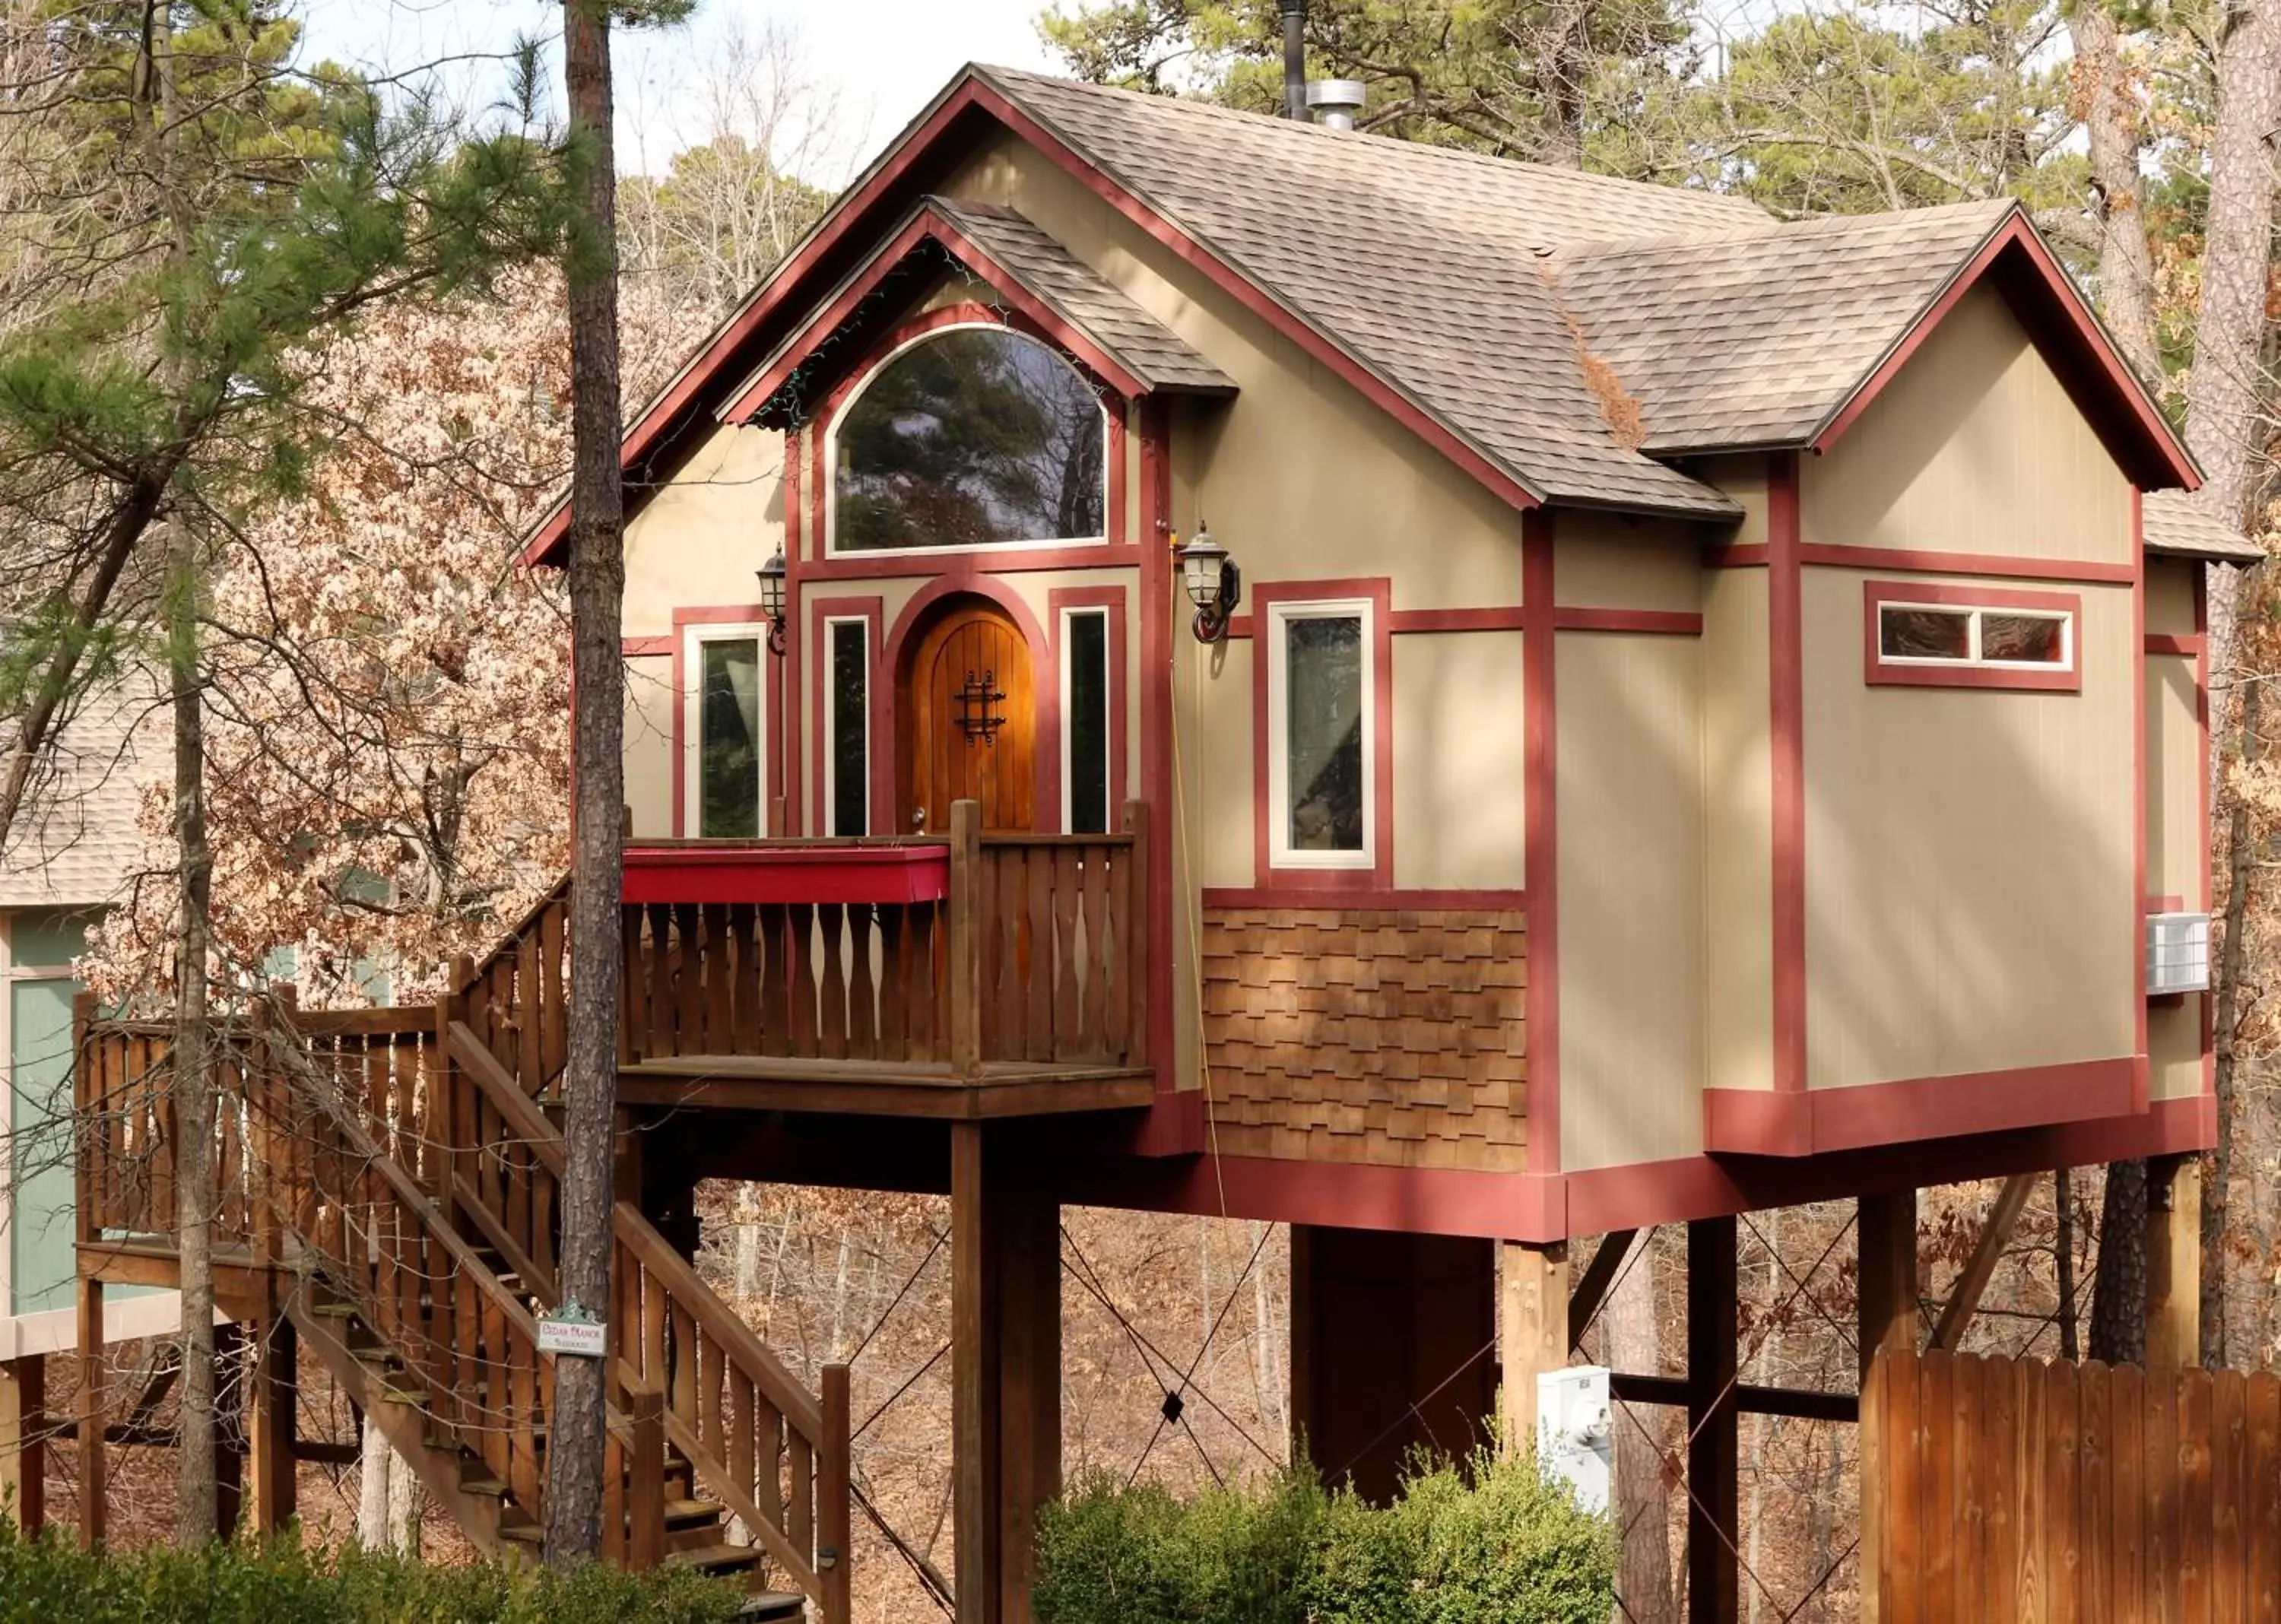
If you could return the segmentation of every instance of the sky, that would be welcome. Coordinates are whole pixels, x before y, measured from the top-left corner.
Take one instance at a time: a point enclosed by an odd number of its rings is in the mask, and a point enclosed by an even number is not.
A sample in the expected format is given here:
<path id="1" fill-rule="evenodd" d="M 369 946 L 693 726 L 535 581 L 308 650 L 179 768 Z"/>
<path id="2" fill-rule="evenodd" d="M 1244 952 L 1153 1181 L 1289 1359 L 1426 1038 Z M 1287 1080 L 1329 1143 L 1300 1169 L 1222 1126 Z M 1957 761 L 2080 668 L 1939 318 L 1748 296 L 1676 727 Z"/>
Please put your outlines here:
<path id="1" fill-rule="evenodd" d="M 700 0 L 693 20 L 672 30 L 618 35 L 615 51 L 621 167 L 661 170 L 673 150 L 703 137 L 692 125 L 699 85 L 729 34 L 781 27 L 793 35 L 802 69 L 836 104 L 829 152 L 805 179 L 833 187 L 851 177 L 968 59 L 1038 68 L 1054 66 L 1032 20 L 1051 0 Z M 367 70 L 401 70 L 445 62 L 443 84 L 453 98 L 482 104 L 497 98 L 506 77 L 496 58 L 521 35 L 551 40 L 559 33 L 560 0 L 297 0 L 312 61 L 326 57 Z M 560 111 L 560 63 L 553 66 L 549 86 Z"/>

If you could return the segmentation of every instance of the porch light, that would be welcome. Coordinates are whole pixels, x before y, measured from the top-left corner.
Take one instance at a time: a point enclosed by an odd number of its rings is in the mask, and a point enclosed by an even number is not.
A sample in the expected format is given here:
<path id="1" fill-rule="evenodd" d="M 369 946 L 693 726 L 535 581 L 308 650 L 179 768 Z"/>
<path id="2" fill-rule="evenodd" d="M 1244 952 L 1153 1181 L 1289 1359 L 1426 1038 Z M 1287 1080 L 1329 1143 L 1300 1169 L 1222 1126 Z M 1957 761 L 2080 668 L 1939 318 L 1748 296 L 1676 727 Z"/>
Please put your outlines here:
<path id="1" fill-rule="evenodd" d="M 756 572 L 761 592 L 761 605 L 769 623 L 768 640 L 771 653 L 780 657 L 785 653 L 785 604 L 787 563 L 784 549 L 780 546 Z"/>
<path id="2" fill-rule="evenodd" d="M 1213 540 L 1207 528 L 1201 527 L 1192 538 L 1176 549 L 1187 592 L 1197 609 L 1192 630 L 1199 641 L 1209 644 L 1223 640 L 1241 595 L 1241 570 L 1226 549 Z"/>

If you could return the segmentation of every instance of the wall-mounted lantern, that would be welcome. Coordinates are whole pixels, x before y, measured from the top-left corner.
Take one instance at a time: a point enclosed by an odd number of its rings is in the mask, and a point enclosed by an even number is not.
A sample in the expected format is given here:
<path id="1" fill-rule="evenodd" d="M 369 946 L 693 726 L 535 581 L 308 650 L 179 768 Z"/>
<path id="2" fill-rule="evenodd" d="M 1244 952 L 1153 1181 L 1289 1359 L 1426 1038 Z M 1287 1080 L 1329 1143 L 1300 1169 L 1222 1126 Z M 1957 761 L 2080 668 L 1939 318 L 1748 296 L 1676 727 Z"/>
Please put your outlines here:
<path id="1" fill-rule="evenodd" d="M 768 645 L 772 654 L 781 657 L 786 653 L 785 601 L 788 567 L 784 549 L 780 546 L 756 572 L 761 592 L 761 605 L 769 624 Z"/>
<path id="2" fill-rule="evenodd" d="M 1195 537 L 1176 549 L 1187 592 L 1197 608 L 1192 629 L 1198 641 L 1210 644 L 1224 639 L 1241 595 L 1241 570 L 1226 549 L 1213 540 L 1207 528 L 1200 527 Z"/>

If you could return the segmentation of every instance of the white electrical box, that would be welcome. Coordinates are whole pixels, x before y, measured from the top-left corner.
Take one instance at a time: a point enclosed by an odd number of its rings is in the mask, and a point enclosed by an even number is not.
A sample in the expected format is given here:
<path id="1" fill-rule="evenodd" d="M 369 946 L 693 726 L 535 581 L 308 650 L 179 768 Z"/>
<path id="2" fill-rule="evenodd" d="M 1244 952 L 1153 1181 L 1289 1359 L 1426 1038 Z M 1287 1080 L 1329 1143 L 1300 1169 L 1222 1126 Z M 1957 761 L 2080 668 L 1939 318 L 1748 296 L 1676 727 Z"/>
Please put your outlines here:
<path id="1" fill-rule="evenodd" d="M 1610 1506 L 1612 1462 L 1612 1419 L 1609 1370 L 1602 1367 L 1570 1367 L 1538 1374 L 1538 1463 L 1540 1473 L 1568 1484 L 1581 1509 L 1597 1513 Z"/>
<path id="2" fill-rule="evenodd" d="M 2146 994 L 2159 996 L 2207 991 L 2210 984 L 2210 920 L 2207 913 L 2166 912 L 2148 914 L 2146 918 Z"/>

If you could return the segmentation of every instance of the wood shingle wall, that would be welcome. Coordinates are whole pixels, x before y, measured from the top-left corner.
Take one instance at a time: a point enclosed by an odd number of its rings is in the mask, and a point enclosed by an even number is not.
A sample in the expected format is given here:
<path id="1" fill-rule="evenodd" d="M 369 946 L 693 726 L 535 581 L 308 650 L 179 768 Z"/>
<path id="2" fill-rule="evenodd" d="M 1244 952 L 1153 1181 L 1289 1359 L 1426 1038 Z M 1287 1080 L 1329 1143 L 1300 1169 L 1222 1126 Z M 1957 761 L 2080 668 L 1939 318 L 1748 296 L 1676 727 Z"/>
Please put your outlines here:
<path id="1" fill-rule="evenodd" d="M 1232 1155 L 1494 1172 L 1522 1172 L 1527 1115 L 1525 1041 L 1527 918 L 1520 910 L 1393 911 L 1329 906 L 1321 909 L 1206 908 L 1202 922 L 1203 1010 L 1212 1111 L 1219 1149 Z"/>

